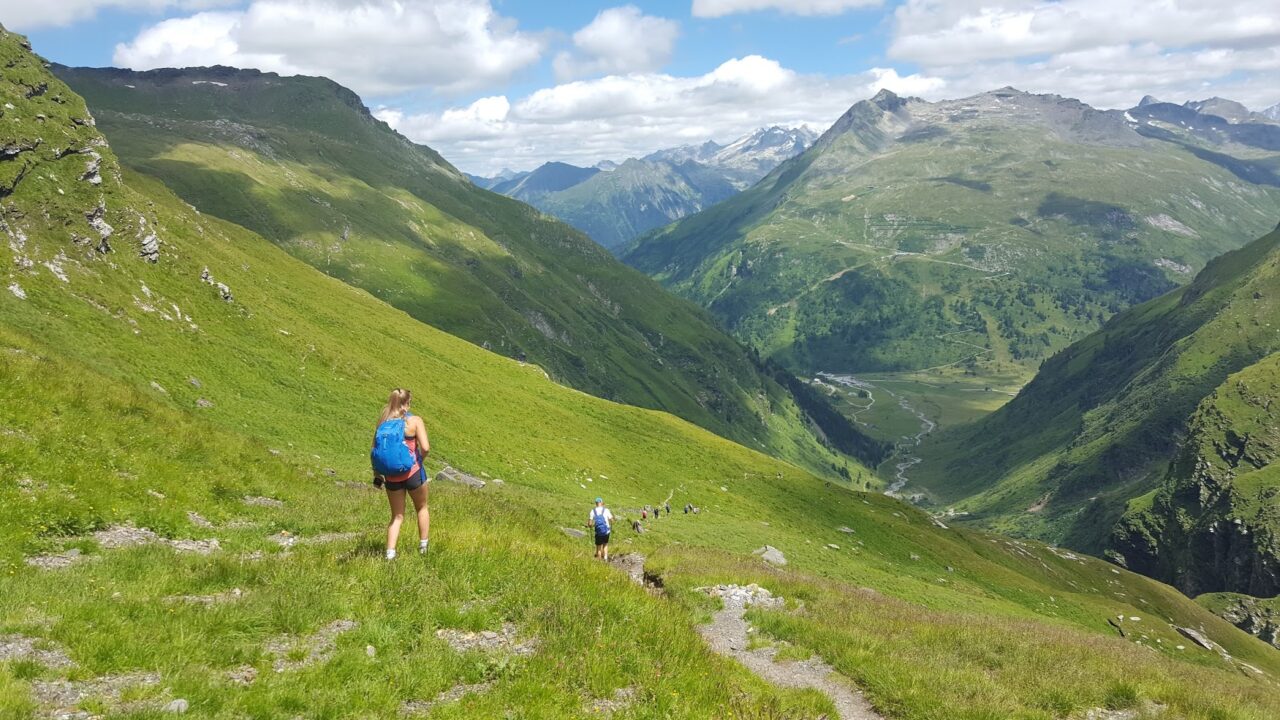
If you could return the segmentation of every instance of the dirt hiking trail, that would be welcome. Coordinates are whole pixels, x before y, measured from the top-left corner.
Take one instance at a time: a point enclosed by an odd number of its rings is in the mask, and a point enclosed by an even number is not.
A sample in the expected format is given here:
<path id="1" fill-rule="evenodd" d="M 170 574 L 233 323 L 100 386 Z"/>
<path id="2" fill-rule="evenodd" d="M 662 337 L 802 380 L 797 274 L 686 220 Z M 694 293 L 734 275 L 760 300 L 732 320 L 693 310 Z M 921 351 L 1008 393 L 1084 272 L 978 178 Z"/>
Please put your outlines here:
<path id="1" fill-rule="evenodd" d="M 718 586 L 707 589 L 709 593 L 722 599 L 725 607 L 714 615 L 711 623 L 700 628 L 700 632 L 714 651 L 739 662 L 761 678 L 777 686 L 788 688 L 812 688 L 824 693 L 831 699 L 837 710 L 839 720 L 885 720 L 872 707 L 862 694 L 840 680 L 833 668 L 816 656 L 807 660 L 775 662 L 777 648 L 767 647 L 748 650 L 748 624 L 744 618 L 746 607 L 755 604 L 767 607 L 782 607 L 782 599 L 773 597 L 763 588 L 728 586 Z"/>

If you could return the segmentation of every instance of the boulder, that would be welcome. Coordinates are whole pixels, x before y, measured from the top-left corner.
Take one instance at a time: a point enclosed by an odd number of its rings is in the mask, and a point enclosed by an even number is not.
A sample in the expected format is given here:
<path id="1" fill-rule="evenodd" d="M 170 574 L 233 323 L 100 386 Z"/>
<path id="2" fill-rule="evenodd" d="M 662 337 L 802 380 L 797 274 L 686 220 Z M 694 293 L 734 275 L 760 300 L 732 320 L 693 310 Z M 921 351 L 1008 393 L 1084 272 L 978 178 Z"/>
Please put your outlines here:
<path id="1" fill-rule="evenodd" d="M 582 530 L 573 528 L 564 527 L 560 528 L 563 533 L 572 538 L 586 538 L 586 532 Z"/>
<path id="2" fill-rule="evenodd" d="M 1203 648 L 1209 650 L 1215 650 L 1217 646 L 1202 633 L 1196 630 L 1186 627 L 1176 626 L 1175 629 L 1181 634 Z"/>
<path id="3" fill-rule="evenodd" d="M 772 565 L 779 566 L 783 566 L 787 564 L 787 560 L 781 551 L 769 545 L 765 545 L 752 553 L 759 556 L 766 562 Z"/>
<path id="4" fill-rule="evenodd" d="M 476 477 L 462 472 L 449 466 L 447 466 L 436 474 L 435 480 L 454 483 L 477 489 L 485 488 L 486 482 Z"/>

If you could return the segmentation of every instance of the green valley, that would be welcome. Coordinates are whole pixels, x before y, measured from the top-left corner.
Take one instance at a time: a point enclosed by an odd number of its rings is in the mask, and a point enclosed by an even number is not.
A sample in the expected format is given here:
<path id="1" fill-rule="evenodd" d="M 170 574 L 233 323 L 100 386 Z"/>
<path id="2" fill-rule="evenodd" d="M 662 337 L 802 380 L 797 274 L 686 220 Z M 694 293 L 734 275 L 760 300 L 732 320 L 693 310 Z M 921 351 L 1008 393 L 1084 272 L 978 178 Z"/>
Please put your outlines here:
<path id="1" fill-rule="evenodd" d="M 122 166 L 78 95 L 50 74 L 22 37 L 0 29 L 0 233 L 0 598 L 0 715 L 21 720 L 67 717 L 141 720 L 185 713 L 194 717 L 669 718 L 833 718 L 833 701 L 822 692 L 774 686 L 711 650 L 697 633 L 725 609 L 707 587 L 759 583 L 784 601 L 746 609 L 753 644 L 792 658 L 821 658 L 863 694 L 879 716 L 895 720 L 1126 717 L 1263 720 L 1280 716 L 1280 653 L 1162 583 L 1061 548 L 954 527 L 884 495 L 852 491 L 664 412 L 618 404 L 554 383 L 540 370 L 427 324 L 378 294 L 319 271 L 315 257 L 225 218 L 193 208 L 152 174 Z M 432 433 L 432 471 L 446 463 L 474 475 L 473 487 L 441 481 L 432 484 L 433 540 L 429 555 L 381 559 L 386 500 L 368 486 L 368 436 L 388 388 L 409 385 Z M 624 522 L 666 497 L 701 508 L 617 530 L 615 551 L 639 566 L 641 583 L 590 557 L 589 542 L 572 536 L 595 495 L 604 495 Z M 1242 285 L 1204 280 L 1205 297 L 1233 292 Z M 765 544 L 786 557 L 773 565 L 752 553 Z M 1202 272 L 1231 275 L 1236 254 Z M 225 147 L 206 155 L 231 162 L 240 151 Z M 272 173 L 304 169 L 261 161 Z"/>
<path id="2" fill-rule="evenodd" d="M 1000 367 L 1020 363 L 1028 373 L 1039 361 L 1098 327 L 1112 314 L 1183 284 L 1209 259 L 1273 228 L 1280 187 L 1269 133 L 1260 141 L 1247 134 L 1189 134 L 1152 111 L 1140 118 L 1117 111 L 1099 111 L 1075 100 L 1003 89 L 959 100 L 932 103 L 883 92 L 850 108 L 807 152 L 783 164 L 749 191 L 639 239 L 623 253 L 624 260 L 709 309 L 738 337 L 797 372 L 880 373 L 956 367 L 978 376 L 1002 374 Z"/>
<path id="3" fill-rule="evenodd" d="M 837 415 L 809 411 L 731 338 L 717 330 L 702 310 L 662 293 L 654 283 L 622 265 L 583 235 L 519 202 L 477 188 L 430 148 L 413 144 L 371 116 L 356 95 L 326 79 L 219 68 L 135 72 L 54 67 L 88 102 L 92 113 L 125 166 L 159 179 L 201 212 L 242 225 L 331 276 L 363 289 L 418 319 L 507 356 L 537 364 L 557 381 L 602 397 L 673 413 L 728 437 L 833 476 L 847 471 L 844 453 L 855 452 L 873 460 L 877 452 L 870 443 L 850 442 L 833 447 L 819 439 L 857 436 Z"/>

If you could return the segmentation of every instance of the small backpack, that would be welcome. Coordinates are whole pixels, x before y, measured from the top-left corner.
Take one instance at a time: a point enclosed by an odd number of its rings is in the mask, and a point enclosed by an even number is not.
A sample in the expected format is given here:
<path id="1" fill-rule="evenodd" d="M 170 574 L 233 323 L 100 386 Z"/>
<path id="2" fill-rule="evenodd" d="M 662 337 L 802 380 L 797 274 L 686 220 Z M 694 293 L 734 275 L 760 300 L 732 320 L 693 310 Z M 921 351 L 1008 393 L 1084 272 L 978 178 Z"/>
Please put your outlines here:
<path id="1" fill-rule="evenodd" d="M 595 508 L 592 512 L 592 517 L 596 535 L 602 535 L 610 533 L 610 527 L 606 515 L 607 511 L 603 508 Z"/>
<path id="2" fill-rule="evenodd" d="M 410 473 L 414 468 L 417 462 L 410 449 L 405 436 L 405 418 L 394 418 L 381 423 L 377 428 L 370 457 L 374 473 L 381 476 L 401 476 Z"/>

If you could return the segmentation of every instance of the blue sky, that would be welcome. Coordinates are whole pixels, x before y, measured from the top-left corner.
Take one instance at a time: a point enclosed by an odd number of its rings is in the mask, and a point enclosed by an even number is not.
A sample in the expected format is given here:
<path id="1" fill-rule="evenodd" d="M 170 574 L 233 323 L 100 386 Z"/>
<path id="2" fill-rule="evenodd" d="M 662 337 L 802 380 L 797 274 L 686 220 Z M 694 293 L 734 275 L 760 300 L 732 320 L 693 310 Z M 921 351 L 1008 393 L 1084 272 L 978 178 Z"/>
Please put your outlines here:
<path id="1" fill-rule="evenodd" d="M 664 70 L 677 75 L 699 75 L 716 67 L 727 58 L 756 54 L 782 61 L 785 66 L 802 73 L 846 74 L 884 63 L 887 15 L 893 4 L 856 9 L 834 16 L 799 16 L 771 10 L 712 18 L 692 17 L 690 0 L 618 3 L 598 2 L 547 2 L 543 0 L 497 0 L 491 4 L 498 13 L 516 20 L 521 30 L 548 31 L 558 36 L 558 44 L 568 44 L 573 32 L 590 23 L 601 10 L 627 4 L 634 5 L 645 14 L 675 19 L 681 23 L 681 35 Z M 179 6 L 129 11 L 106 7 L 89 19 L 58 27 L 40 26 L 25 31 L 41 53 L 50 60 L 72 66 L 111 66 L 116 45 L 130 42 L 141 29 L 163 20 L 193 14 Z M 555 82 L 550 62 L 541 62 L 516 74 L 503 87 L 504 92 L 522 95 Z M 414 109 L 448 106 L 449 101 L 479 97 L 484 93 L 440 94 L 427 92 L 400 97 L 367 97 L 372 101 L 388 99 L 411 103 Z M 248 2 L 230 2 L 219 9 L 243 8 Z"/>
<path id="2" fill-rule="evenodd" d="M 414 140 L 430 144 L 465 170 L 486 174 L 507 166 L 522 170 L 552 159 L 589 164 L 710 138 L 724 143 L 759 126 L 806 124 L 821 131 L 851 104 L 883 88 L 931 100 L 961 97 L 1005 85 L 1075 97 L 1100 107 L 1128 107 L 1146 93 L 1175 102 L 1221 94 L 1258 109 L 1280 102 L 1280 5 L 1271 0 L 1075 0 L 663 0 L 623 2 L 552 2 L 523 0 L 0 0 L 0 23 L 29 35 L 38 52 L 57 62 L 75 65 L 154 67 L 222 64 L 331 77 L 359 92 L 378 115 Z"/>

